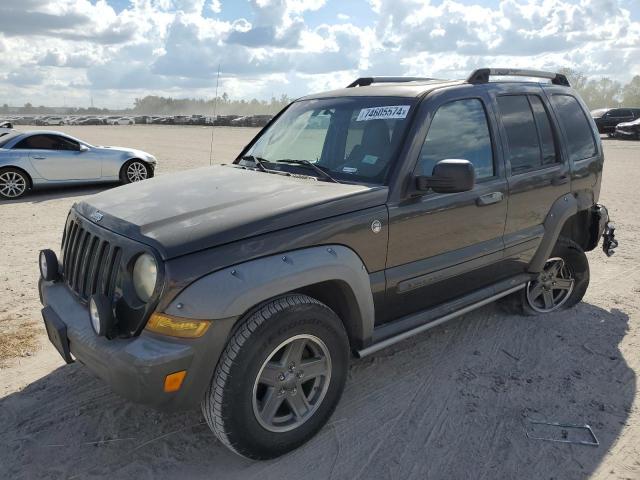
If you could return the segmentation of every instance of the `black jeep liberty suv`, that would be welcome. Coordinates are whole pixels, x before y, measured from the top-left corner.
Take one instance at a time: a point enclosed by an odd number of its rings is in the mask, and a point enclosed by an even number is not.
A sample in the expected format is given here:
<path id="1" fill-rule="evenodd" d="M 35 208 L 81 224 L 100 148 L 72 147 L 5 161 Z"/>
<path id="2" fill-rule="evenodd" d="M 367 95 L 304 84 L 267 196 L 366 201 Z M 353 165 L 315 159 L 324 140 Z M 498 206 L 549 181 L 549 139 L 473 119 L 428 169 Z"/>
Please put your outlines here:
<path id="1" fill-rule="evenodd" d="M 602 242 L 608 256 L 617 245 L 606 208 L 598 203 L 604 156 L 597 129 L 585 105 L 561 74 L 527 70 L 480 69 L 463 82 L 416 78 L 360 78 L 347 88 L 301 98 L 282 110 L 245 148 L 233 163 L 166 175 L 101 193 L 73 206 L 64 227 L 60 263 L 51 249 L 40 252 L 42 312 L 49 338 L 67 362 L 79 360 L 126 398 L 166 410 L 200 406 L 210 428 L 233 452 L 255 459 L 273 458 L 300 446 L 319 430 L 334 411 L 345 385 L 351 354 L 362 357 L 507 295 L 525 314 L 537 315 L 572 307 L 583 299 L 590 278 L 586 253 Z M 497 76 L 539 78 L 543 81 L 489 81 Z"/>

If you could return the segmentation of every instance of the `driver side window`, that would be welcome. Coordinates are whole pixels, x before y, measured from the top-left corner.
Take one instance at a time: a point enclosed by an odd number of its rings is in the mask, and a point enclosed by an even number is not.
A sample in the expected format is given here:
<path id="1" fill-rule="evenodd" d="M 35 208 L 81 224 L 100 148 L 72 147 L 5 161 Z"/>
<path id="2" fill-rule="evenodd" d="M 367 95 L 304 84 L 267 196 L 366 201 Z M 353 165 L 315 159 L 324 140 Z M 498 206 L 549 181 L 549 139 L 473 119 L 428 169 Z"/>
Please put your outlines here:
<path id="1" fill-rule="evenodd" d="M 489 178 L 495 176 L 491 138 L 484 107 L 479 99 L 465 99 L 451 102 L 441 106 L 435 113 L 419 156 L 417 171 L 417 175 L 431 176 L 435 165 L 440 161 L 446 159 L 461 159 L 468 160 L 474 165 L 477 179 Z"/>
<path id="2" fill-rule="evenodd" d="M 75 151 L 79 150 L 79 144 L 76 142 L 70 139 L 56 135 L 33 135 L 26 138 L 17 143 L 13 148 L 18 149 L 52 150 L 60 150 Z"/>

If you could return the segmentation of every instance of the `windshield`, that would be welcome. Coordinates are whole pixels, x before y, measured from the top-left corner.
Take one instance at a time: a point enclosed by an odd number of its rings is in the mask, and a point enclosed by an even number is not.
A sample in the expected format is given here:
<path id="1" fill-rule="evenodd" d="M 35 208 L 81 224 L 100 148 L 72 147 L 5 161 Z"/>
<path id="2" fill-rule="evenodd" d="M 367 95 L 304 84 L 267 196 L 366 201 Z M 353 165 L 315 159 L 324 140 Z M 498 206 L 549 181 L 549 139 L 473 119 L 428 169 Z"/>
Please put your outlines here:
<path id="1" fill-rule="evenodd" d="M 19 135 L 21 134 L 17 132 L 6 132 L 8 133 L 0 134 L 0 148 L 2 148 L 13 139 Z"/>
<path id="2" fill-rule="evenodd" d="M 591 116 L 594 118 L 599 118 L 609 111 L 609 109 L 597 109 L 592 111 L 591 112 Z"/>
<path id="3" fill-rule="evenodd" d="M 382 184 L 391 166 L 409 119 L 415 99 L 391 97 L 345 97 L 339 98 L 296 101 L 268 128 L 245 154 L 241 164 L 251 164 L 249 156 L 258 157 L 267 169 L 301 172 L 324 179 L 316 170 L 302 162 L 311 162 L 335 179 L 348 182 Z M 296 160 L 297 164 L 284 162 Z"/>

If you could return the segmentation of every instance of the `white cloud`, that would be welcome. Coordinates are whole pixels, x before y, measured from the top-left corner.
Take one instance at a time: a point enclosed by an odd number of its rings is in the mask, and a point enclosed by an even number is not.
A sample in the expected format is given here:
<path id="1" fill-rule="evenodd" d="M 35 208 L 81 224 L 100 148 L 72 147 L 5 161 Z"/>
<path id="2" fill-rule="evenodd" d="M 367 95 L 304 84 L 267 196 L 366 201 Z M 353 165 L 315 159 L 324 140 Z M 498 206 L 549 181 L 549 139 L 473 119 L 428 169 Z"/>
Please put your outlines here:
<path id="1" fill-rule="evenodd" d="M 366 15 L 355 17 L 342 12 L 344 5 L 338 0 L 249 0 L 250 14 L 231 19 L 228 14 L 234 0 L 131 0 L 128 7 L 118 12 L 105 0 L 22 0 L 18 2 L 0 2 L 0 94 L 0 101 L 45 103 L 64 95 L 86 101 L 93 94 L 117 102 L 129 102 L 135 97 L 153 93 L 180 96 L 211 96 L 218 64 L 223 70 L 223 87 L 232 95 L 247 97 L 292 94 L 342 86 L 360 74 L 398 75 L 407 74 L 450 78 L 463 77 L 473 68 L 483 66 L 513 66 L 554 69 L 570 66 L 591 75 L 604 75 L 624 81 L 640 73 L 640 21 L 634 20 L 629 9 L 635 0 L 501 0 L 498 8 L 489 8 L 480 0 L 368 0 L 359 7 L 372 9 Z M 319 24 L 315 12 L 335 12 L 332 24 Z"/>

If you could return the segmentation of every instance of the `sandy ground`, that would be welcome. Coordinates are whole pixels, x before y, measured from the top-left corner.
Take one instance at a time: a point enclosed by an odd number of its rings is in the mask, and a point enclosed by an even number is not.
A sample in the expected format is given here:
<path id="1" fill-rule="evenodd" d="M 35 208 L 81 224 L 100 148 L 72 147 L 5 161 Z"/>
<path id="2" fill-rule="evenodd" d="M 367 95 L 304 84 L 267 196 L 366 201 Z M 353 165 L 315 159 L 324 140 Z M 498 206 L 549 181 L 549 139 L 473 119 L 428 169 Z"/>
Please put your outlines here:
<path id="1" fill-rule="evenodd" d="M 38 249 L 59 246 L 64 219 L 71 204 L 101 189 L 91 188 L 39 192 L 17 202 L 0 204 L 0 334 L 31 324 L 37 345 L 26 343 L 21 357 L 7 361 L 0 373 L 0 478 L 187 478 L 272 479 L 304 475 L 306 479 L 438 478 L 640 479 L 640 412 L 636 401 L 640 363 L 640 217 L 638 210 L 640 175 L 640 142 L 604 141 L 607 158 L 601 199 L 617 222 L 620 244 L 617 255 L 608 260 L 600 250 L 590 252 L 591 284 L 584 302 L 571 310 L 539 318 L 524 318 L 508 314 L 493 304 L 363 360 L 353 360 L 344 397 L 329 424 L 309 443 L 291 454 L 270 462 L 251 462 L 234 455 L 217 442 L 197 411 L 173 414 L 159 413 L 121 399 L 80 365 L 65 366 L 57 353 L 47 342 L 40 318 L 36 287 Z M 62 130 L 94 143 L 128 145 L 150 151 L 160 159 L 159 175 L 209 163 L 210 129 L 194 127 L 67 127 Z M 601 445 L 595 447 L 530 440 L 525 434 L 532 419 L 591 425 Z M 256 131 L 246 129 L 219 128 L 214 141 L 215 161 L 230 161 Z"/>

